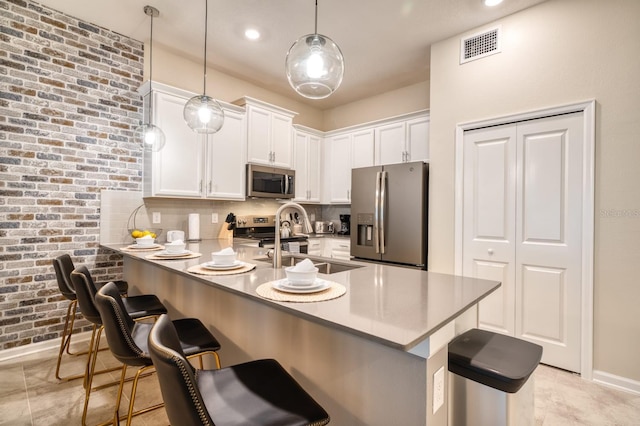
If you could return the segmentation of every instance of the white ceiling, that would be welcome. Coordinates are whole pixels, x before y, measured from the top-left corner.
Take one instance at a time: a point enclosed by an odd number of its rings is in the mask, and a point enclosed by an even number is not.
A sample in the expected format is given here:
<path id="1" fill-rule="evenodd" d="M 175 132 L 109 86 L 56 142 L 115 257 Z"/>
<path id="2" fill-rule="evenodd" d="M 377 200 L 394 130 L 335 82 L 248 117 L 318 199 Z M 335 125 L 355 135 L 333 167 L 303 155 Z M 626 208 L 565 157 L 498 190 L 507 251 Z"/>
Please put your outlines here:
<path id="1" fill-rule="evenodd" d="M 332 38 L 342 50 L 345 60 L 345 73 L 342 85 L 332 96 L 323 100 L 306 100 L 295 93 L 288 84 L 284 69 L 285 56 L 292 43 L 300 36 L 314 32 L 314 0 L 209 0 L 207 60 L 210 67 L 322 109 L 330 108 L 429 79 L 431 44 L 529 7 L 546 0 L 504 0 L 503 4 L 493 8 L 484 7 L 481 0 L 318 0 L 318 32 Z M 40 0 L 39 3 L 83 20 L 144 42 L 149 41 L 150 19 L 143 11 L 145 5 L 155 6 L 161 13 L 153 22 L 154 46 L 162 45 L 196 61 L 203 61 L 205 0 Z M 261 30 L 262 38 L 256 42 L 247 41 L 242 34 L 248 25 Z"/>

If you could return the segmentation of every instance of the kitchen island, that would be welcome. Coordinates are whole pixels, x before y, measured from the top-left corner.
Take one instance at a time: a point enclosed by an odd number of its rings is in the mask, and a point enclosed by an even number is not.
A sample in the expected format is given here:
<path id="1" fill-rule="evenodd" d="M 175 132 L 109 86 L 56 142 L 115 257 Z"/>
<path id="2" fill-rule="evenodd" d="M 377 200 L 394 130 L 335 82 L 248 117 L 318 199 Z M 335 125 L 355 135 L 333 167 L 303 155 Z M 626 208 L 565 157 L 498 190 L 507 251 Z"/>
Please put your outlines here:
<path id="1" fill-rule="evenodd" d="M 187 249 L 203 254 L 199 258 L 183 260 L 151 260 L 146 258 L 150 252 L 122 251 L 126 245 L 106 244 L 102 246 L 124 254 L 124 277 L 130 283 L 130 294 L 155 293 L 168 308 L 171 318 L 197 317 L 206 324 L 222 344 L 220 353 L 223 366 L 261 358 L 276 358 L 329 413 L 334 425 L 447 425 L 446 379 L 434 396 L 434 374 L 442 369 L 447 377 L 447 343 L 456 335 L 477 325 L 477 303 L 501 285 L 497 282 L 467 278 L 371 263 L 347 262 L 352 269 L 318 277 L 346 286 L 346 294 L 333 300 L 308 303 L 278 302 L 263 298 L 255 292 L 259 285 L 286 277 L 283 269 L 275 269 L 267 262 L 256 260 L 265 258 L 266 250 L 236 239 L 233 243 L 227 240 L 208 240 L 188 245 Z M 197 275 L 186 271 L 190 267 L 209 261 L 212 253 L 231 245 L 235 248 L 239 260 L 256 264 L 256 268 L 247 273 L 221 276 Z"/>

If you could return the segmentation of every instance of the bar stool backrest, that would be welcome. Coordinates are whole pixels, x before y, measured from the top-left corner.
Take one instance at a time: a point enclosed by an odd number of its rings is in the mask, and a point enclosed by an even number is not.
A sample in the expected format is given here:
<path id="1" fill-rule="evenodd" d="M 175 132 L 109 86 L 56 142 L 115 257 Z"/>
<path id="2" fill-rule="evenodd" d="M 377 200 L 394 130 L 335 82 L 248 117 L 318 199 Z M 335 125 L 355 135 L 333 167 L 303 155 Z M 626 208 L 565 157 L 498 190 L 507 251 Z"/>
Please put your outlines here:
<path id="1" fill-rule="evenodd" d="M 162 315 L 155 323 L 149 335 L 148 349 L 156 371 L 165 403 L 165 407 L 170 423 L 190 426 L 197 425 L 214 425 L 205 405 L 196 383 L 194 369 L 187 359 L 183 351 L 175 328 L 168 315 Z"/>
<path id="2" fill-rule="evenodd" d="M 87 320 L 98 326 L 102 325 L 100 314 L 95 304 L 96 286 L 88 269 L 84 266 L 78 266 L 71 274 L 71 278 L 82 314 Z"/>
<path id="3" fill-rule="evenodd" d="M 56 275 L 58 286 L 60 291 L 64 297 L 70 300 L 75 300 L 76 296 L 73 284 L 71 281 L 71 274 L 75 268 L 75 267 L 71 258 L 68 254 L 64 254 L 53 259 L 53 264 Z"/>
<path id="4" fill-rule="evenodd" d="M 151 365 L 151 360 L 146 351 L 148 332 L 150 325 L 146 324 L 137 324 L 131 317 L 126 310 L 119 291 L 115 283 L 110 282 L 99 289 L 95 297 L 95 302 L 101 317 L 110 350 L 116 359 L 129 366 L 136 365 Z M 135 333 L 134 328 L 140 328 L 140 333 Z"/>

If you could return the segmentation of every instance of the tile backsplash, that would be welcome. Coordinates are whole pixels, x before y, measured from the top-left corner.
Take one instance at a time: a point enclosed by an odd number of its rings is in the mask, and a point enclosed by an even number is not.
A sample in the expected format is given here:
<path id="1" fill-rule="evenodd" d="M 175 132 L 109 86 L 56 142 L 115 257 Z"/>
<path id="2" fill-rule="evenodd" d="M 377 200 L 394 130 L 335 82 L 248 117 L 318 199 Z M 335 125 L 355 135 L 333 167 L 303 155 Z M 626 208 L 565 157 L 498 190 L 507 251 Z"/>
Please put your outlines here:
<path id="1" fill-rule="evenodd" d="M 205 239 L 213 239 L 218 237 L 221 227 L 225 225 L 225 219 L 229 213 L 233 213 L 237 216 L 267 214 L 275 214 L 281 203 L 277 201 L 265 199 L 249 199 L 245 201 L 227 201 L 147 198 L 143 200 L 141 191 L 121 191 L 103 190 L 101 194 L 100 243 L 127 243 L 132 241 L 128 231 L 128 225 L 129 217 L 136 207 L 143 205 L 135 216 L 136 228 L 150 227 L 163 229 L 158 241 L 165 242 L 167 230 L 182 230 L 188 233 L 188 215 L 197 212 L 200 216 L 200 238 Z M 339 224 L 339 214 L 349 213 L 349 206 L 334 206 L 304 205 L 311 219 L 320 220 L 331 220 Z M 152 220 L 154 212 L 160 213 L 161 223 L 153 225 Z M 218 223 L 212 223 L 212 213 L 218 214 Z"/>

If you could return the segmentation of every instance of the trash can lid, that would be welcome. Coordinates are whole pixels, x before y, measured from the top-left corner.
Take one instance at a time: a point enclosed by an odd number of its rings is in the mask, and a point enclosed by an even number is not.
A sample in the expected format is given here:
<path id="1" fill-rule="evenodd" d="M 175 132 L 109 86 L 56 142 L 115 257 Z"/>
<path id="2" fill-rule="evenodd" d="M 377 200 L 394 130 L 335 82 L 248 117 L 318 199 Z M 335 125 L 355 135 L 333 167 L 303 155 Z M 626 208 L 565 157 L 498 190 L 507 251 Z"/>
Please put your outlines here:
<path id="1" fill-rule="evenodd" d="M 449 371 L 488 386 L 510 393 L 515 393 L 521 388 L 540 362 L 542 354 L 542 347 L 536 344 L 509 336 L 478 329 L 472 329 L 455 338 L 449 345 L 448 349 Z"/>

